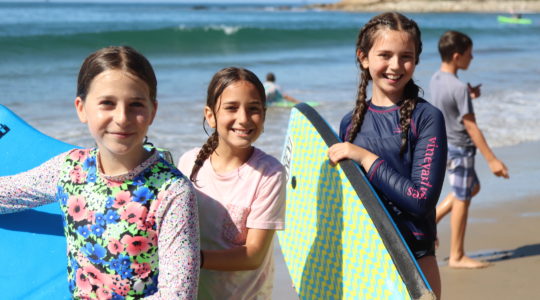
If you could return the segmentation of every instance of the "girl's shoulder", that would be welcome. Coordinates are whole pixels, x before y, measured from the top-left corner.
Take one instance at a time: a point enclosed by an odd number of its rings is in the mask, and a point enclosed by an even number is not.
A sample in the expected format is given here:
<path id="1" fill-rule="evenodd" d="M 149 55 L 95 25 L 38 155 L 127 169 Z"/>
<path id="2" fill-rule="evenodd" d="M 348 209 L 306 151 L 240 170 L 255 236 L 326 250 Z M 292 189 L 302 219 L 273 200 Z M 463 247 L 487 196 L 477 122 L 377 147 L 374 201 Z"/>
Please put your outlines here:
<path id="1" fill-rule="evenodd" d="M 201 148 L 200 147 L 196 147 L 187 151 L 180 156 L 179 161 L 184 160 L 194 161 L 198 154 Z"/>
<path id="2" fill-rule="evenodd" d="M 177 165 L 178 169 L 185 175 L 189 177 L 189 175 L 194 164 L 197 156 L 201 148 L 200 147 L 196 147 L 196 148 L 191 149 L 182 154 L 178 160 Z"/>
<path id="3" fill-rule="evenodd" d="M 247 163 L 250 167 L 269 175 L 275 174 L 277 172 L 282 173 L 284 169 L 283 170 L 283 166 L 279 160 L 273 156 L 266 153 L 262 150 L 254 146 L 254 151 L 251 157 Z"/>
<path id="4" fill-rule="evenodd" d="M 436 107 L 435 106 L 424 99 L 419 97 L 418 99 L 417 97 L 417 103 L 415 109 L 413 113 L 413 118 L 418 117 L 416 118 L 420 117 L 427 118 L 425 117 L 443 118 L 442 112 Z"/>

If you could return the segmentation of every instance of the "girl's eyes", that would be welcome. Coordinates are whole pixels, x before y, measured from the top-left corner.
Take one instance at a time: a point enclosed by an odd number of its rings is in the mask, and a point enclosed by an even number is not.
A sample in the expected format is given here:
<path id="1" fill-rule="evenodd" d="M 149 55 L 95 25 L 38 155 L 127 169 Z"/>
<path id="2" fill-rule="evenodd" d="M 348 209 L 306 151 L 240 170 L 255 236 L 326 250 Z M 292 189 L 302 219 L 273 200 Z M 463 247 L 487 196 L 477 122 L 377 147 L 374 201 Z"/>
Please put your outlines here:
<path id="1" fill-rule="evenodd" d="M 134 102 L 130 104 L 130 106 L 135 107 L 143 107 L 146 105 L 142 102 Z"/>
<path id="2" fill-rule="evenodd" d="M 254 106 L 249 106 L 247 109 L 252 112 L 258 112 L 262 111 L 262 108 L 258 105 Z M 237 111 L 239 108 L 239 106 L 226 106 L 225 105 L 224 110 L 229 111 Z"/>
<path id="3" fill-rule="evenodd" d="M 262 110 L 260 106 L 253 106 L 249 108 L 250 110 L 254 112 L 258 112 L 262 111 Z"/>
<path id="4" fill-rule="evenodd" d="M 114 102 L 110 100 L 103 100 L 99 102 L 100 105 L 105 106 L 110 106 L 114 105 Z"/>
<path id="5" fill-rule="evenodd" d="M 109 100 L 105 99 L 100 101 L 99 100 L 99 105 L 108 107 L 115 106 L 116 104 L 116 102 L 112 100 Z M 145 107 L 147 105 L 142 101 L 134 101 L 129 104 L 130 107 L 137 107 L 137 108 L 141 107 Z"/>

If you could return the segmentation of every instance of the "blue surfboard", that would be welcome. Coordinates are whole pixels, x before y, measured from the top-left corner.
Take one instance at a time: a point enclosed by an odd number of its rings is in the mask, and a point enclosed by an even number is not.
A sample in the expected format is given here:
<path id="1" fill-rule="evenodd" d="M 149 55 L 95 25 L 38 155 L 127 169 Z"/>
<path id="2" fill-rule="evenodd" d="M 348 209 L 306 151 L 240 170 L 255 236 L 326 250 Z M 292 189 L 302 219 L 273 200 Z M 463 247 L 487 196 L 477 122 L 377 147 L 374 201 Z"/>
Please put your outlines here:
<path id="1" fill-rule="evenodd" d="M 286 169 L 287 183 L 286 230 L 278 232 L 279 242 L 295 288 L 301 299 L 435 299 L 433 292 L 411 253 L 392 218 L 357 164 L 347 159 L 334 166 L 330 164 L 327 155 L 328 147 L 340 141 L 336 134 L 321 116 L 309 105 L 301 103 L 295 106 L 291 111 L 282 162 Z"/>
<path id="2" fill-rule="evenodd" d="M 70 299 L 67 278 L 66 242 L 64 236 L 61 211 L 58 202 L 17 213 L 0 215 L 0 267 L 1 299 Z M 50 137 L 36 130 L 4 106 L 0 104 L 0 176 L 12 175 L 34 168 L 54 156 L 77 147 Z"/>

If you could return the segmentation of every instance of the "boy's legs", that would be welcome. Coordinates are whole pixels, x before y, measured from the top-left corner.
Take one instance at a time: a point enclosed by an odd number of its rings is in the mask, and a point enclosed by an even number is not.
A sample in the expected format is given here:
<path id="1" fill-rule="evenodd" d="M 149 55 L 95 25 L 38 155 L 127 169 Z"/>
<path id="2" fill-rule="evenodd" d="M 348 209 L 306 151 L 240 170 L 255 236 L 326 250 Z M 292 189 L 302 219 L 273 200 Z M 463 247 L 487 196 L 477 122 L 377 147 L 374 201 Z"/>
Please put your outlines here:
<path id="1" fill-rule="evenodd" d="M 450 247 L 449 266 L 455 268 L 482 268 L 487 267 L 490 263 L 475 260 L 465 255 L 464 245 L 470 200 L 466 201 L 460 199 L 451 194 L 454 199 L 452 206 L 451 221 L 451 236 Z"/>
<path id="2" fill-rule="evenodd" d="M 488 263 L 477 261 L 465 255 L 464 244 L 468 213 L 471 198 L 479 192 L 480 187 L 479 182 L 474 169 L 474 149 L 467 149 L 456 147 L 449 145 L 448 169 L 449 175 L 449 181 L 454 192 L 449 194 L 436 209 L 436 221 L 438 222 L 451 211 L 451 240 L 449 266 L 456 268 L 480 268 L 488 266 Z"/>

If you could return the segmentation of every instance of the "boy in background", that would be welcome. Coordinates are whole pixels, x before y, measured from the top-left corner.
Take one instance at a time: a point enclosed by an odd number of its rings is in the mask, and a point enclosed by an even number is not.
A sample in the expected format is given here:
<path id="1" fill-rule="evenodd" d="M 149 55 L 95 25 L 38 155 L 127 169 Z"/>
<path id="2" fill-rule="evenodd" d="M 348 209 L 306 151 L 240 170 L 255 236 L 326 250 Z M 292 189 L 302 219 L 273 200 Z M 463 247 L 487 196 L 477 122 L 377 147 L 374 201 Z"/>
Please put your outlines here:
<path id="1" fill-rule="evenodd" d="M 451 212 L 451 234 L 449 266 L 455 268 L 464 268 L 471 269 L 487 267 L 488 263 L 472 259 L 464 254 L 464 241 L 469 207 L 471 200 L 480 190 L 480 184 L 474 168 L 475 153 L 478 148 L 486 160 L 493 174 L 500 177 L 509 178 L 508 170 L 504 163 L 496 157 L 476 123 L 472 100 L 480 96 L 480 85 L 474 87 L 459 80 L 457 76 L 458 70 L 467 70 L 472 58 L 472 40 L 465 34 L 454 31 L 448 31 L 441 36 L 438 46 L 442 61 L 440 68 L 432 77 L 430 82 L 431 102 L 442 111 L 446 124 L 448 143 L 448 155 L 447 168 L 449 180 L 453 191 L 436 208 L 436 220 L 437 224 L 444 216 Z"/>

